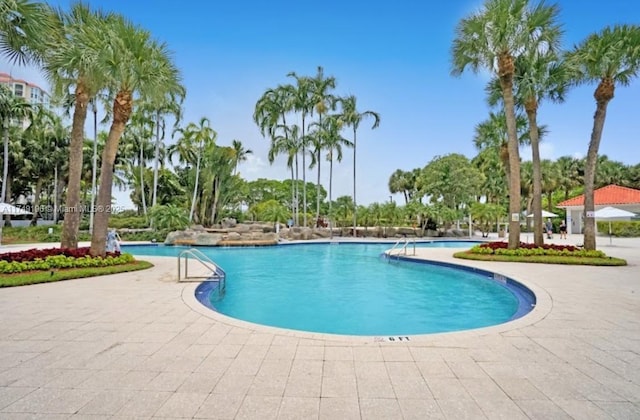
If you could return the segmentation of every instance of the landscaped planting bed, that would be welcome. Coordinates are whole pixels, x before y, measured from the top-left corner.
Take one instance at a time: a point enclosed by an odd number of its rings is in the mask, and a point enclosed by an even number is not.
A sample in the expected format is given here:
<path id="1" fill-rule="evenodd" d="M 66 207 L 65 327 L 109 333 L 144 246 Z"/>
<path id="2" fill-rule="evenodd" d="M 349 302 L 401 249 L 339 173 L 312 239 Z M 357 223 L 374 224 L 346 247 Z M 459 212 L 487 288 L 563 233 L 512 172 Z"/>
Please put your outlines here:
<path id="1" fill-rule="evenodd" d="M 27 271 L 45 271 L 55 269 L 96 267 L 103 267 L 112 266 L 130 263 L 134 261 L 133 256 L 127 253 L 122 254 L 118 252 L 112 253 L 108 253 L 103 257 L 92 257 L 89 253 L 89 247 L 74 249 L 62 248 L 34 249 L 0 254 L 0 274 L 10 274 L 19 273 Z"/>

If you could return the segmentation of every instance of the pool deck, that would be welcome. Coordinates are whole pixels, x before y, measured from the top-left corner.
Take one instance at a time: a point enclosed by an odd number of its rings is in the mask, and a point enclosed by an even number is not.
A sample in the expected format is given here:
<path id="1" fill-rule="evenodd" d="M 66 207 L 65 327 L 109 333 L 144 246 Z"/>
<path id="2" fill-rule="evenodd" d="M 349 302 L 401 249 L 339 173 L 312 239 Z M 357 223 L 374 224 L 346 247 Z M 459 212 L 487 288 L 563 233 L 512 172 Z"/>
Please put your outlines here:
<path id="1" fill-rule="evenodd" d="M 454 248 L 419 248 L 418 257 L 479 267 L 519 280 L 536 292 L 539 303 L 529 315 L 513 322 L 494 327 L 463 332 L 417 336 L 391 341 L 389 337 L 349 337 L 295 332 L 236 321 L 205 309 L 194 298 L 195 283 L 177 283 L 175 258 L 144 257 L 156 265 L 152 270 L 0 290 L 0 419 L 204 418 L 237 419 L 539 419 L 640 419 L 640 239 L 598 238 L 599 250 L 628 260 L 627 267 L 589 267 L 533 264 L 475 262 L 452 259 Z M 556 234 L 554 243 L 582 243 L 580 234 L 561 241 Z M 0 253 L 18 248 L 1 247 Z"/>

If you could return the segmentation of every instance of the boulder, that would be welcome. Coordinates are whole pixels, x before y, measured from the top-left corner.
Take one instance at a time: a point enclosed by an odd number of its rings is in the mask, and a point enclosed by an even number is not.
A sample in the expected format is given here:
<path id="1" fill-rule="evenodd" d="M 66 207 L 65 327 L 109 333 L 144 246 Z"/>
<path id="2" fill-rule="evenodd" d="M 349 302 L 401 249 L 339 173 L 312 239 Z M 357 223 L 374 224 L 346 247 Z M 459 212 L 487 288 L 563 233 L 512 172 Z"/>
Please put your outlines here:
<path id="1" fill-rule="evenodd" d="M 196 237 L 194 245 L 205 246 L 217 246 L 218 242 L 222 240 L 222 234 L 216 233 L 199 233 Z"/>
<path id="2" fill-rule="evenodd" d="M 224 239 L 231 240 L 240 240 L 241 238 L 241 234 L 237 232 L 229 232 L 226 236 L 226 238 Z"/>
<path id="3" fill-rule="evenodd" d="M 237 223 L 236 219 L 232 218 L 223 218 L 221 222 L 221 224 L 222 228 L 227 229 L 236 227 Z"/>
<path id="4" fill-rule="evenodd" d="M 315 239 L 321 238 L 322 239 L 329 238 L 331 235 L 329 230 L 323 229 L 314 229 L 312 232 L 312 237 Z"/>
<path id="5" fill-rule="evenodd" d="M 167 245 L 186 245 L 195 243 L 197 233 L 194 231 L 189 229 L 184 231 L 174 231 L 169 233 L 166 238 L 164 243 Z"/>

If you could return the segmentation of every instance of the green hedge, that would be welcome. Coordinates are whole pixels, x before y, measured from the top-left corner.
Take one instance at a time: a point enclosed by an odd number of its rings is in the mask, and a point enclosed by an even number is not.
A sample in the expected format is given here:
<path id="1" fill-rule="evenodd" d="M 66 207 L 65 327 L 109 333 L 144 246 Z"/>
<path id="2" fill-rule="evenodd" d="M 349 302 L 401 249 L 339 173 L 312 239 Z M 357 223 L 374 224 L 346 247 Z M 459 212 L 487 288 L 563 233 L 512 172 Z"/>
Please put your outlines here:
<path id="1" fill-rule="evenodd" d="M 0 274 L 9 274 L 18 273 L 26 271 L 46 271 L 54 269 L 71 268 L 104 267 L 124 264 L 129 263 L 134 261 L 134 257 L 130 254 L 125 253 L 116 257 L 108 256 L 104 258 L 98 257 L 92 257 L 88 256 L 79 258 L 69 257 L 62 255 L 50 256 L 43 259 L 37 259 L 32 261 L 20 262 L 15 261 L 11 262 L 0 260 Z"/>
<path id="2" fill-rule="evenodd" d="M 62 225 L 50 225 L 46 226 L 26 227 L 12 227 L 3 229 L 3 243 L 35 243 L 60 242 Z M 120 236 L 123 241 L 150 241 L 154 240 L 158 242 L 164 242 L 169 230 L 156 230 L 154 231 L 130 232 L 119 232 Z M 88 232 L 80 230 L 79 233 L 79 241 L 90 241 L 91 237 Z M 49 227 L 53 229 L 52 235 L 48 233 Z"/>
<path id="3" fill-rule="evenodd" d="M 611 224 L 612 236 L 619 237 L 640 237 L 640 221 L 612 221 Z M 597 223 L 598 233 L 609 235 L 609 222 L 605 221 L 598 221 Z"/>

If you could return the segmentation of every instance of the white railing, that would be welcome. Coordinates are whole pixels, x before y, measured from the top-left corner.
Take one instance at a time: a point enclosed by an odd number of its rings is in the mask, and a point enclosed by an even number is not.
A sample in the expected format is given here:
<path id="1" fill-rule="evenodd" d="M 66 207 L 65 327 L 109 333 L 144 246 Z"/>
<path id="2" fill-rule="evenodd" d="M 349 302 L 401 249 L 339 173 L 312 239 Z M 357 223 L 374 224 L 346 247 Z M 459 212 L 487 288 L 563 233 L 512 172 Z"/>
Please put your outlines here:
<path id="1" fill-rule="evenodd" d="M 390 250 L 386 251 L 386 255 L 389 260 L 390 261 L 393 256 L 399 257 L 401 255 L 408 255 L 408 248 L 411 243 L 412 247 L 412 251 L 411 255 L 415 255 L 416 251 L 415 238 L 409 241 L 408 237 L 403 239 L 399 239 Z"/>
<path id="2" fill-rule="evenodd" d="M 211 281 L 217 281 L 219 284 L 219 290 L 222 294 L 226 287 L 226 274 L 223 269 L 216 264 L 208 257 L 199 250 L 195 248 L 191 248 L 180 253 L 178 257 L 178 281 L 198 281 L 207 279 Z M 204 275 L 189 275 L 189 257 L 197 261 L 209 271 Z M 184 276 L 182 276 L 182 261 L 184 258 Z"/>

